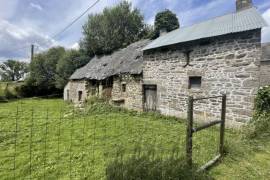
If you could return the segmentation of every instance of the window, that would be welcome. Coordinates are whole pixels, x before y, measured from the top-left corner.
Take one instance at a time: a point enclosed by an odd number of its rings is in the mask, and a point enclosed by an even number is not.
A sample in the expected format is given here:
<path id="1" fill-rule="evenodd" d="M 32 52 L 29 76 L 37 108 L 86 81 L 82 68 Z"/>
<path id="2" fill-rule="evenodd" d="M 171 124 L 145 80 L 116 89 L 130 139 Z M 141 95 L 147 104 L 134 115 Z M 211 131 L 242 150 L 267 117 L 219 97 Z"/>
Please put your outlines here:
<path id="1" fill-rule="evenodd" d="M 66 97 L 68 101 L 69 99 L 69 90 L 65 91 L 67 92 L 67 96 Z"/>
<path id="2" fill-rule="evenodd" d="M 186 60 L 186 65 L 185 63 L 184 67 L 190 66 L 190 55 L 192 51 L 191 50 L 187 50 L 189 51 L 184 52 Z"/>
<path id="3" fill-rule="evenodd" d="M 126 84 L 124 82 L 122 85 L 122 92 L 126 92 Z"/>
<path id="4" fill-rule="evenodd" d="M 189 77 L 189 89 L 201 88 L 201 85 L 202 77 L 198 76 L 192 76 L 194 77 Z"/>
<path id="5" fill-rule="evenodd" d="M 82 91 L 78 91 L 78 101 L 81 101 L 82 99 Z"/>

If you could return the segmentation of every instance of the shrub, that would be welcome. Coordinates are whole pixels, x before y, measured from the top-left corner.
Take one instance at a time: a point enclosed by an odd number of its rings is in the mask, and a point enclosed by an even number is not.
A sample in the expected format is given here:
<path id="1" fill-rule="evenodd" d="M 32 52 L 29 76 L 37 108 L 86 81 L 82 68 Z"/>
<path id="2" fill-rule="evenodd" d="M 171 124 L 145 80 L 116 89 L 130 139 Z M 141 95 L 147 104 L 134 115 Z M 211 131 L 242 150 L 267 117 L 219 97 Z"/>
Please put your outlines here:
<path id="1" fill-rule="evenodd" d="M 19 97 L 18 91 L 17 90 L 22 84 L 18 82 L 1 82 L 0 85 L 0 96 L 1 100 L 5 100 L 5 101 L 9 99 L 14 99 Z"/>
<path id="2" fill-rule="evenodd" d="M 255 102 L 255 107 L 256 113 L 261 113 L 265 112 L 270 113 L 270 87 L 268 86 L 267 86 L 260 88 L 260 89 L 256 97 Z"/>
<path id="3" fill-rule="evenodd" d="M 261 138 L 270 137 L 270 87 L 268 86 L 267 86 L 260 88 L 260 89 L 255 99 L 255 112 L 253 118 L 245 129 L 245 136 L 246 136 L 253 139 L 256 138 Z"/>

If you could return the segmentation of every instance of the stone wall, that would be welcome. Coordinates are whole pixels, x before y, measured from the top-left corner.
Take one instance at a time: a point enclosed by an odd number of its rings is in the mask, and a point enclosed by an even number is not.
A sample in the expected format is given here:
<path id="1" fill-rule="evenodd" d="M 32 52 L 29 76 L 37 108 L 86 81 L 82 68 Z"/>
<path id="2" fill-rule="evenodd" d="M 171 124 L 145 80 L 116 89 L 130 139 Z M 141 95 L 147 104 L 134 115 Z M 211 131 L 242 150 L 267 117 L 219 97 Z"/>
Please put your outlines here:
<path id="1" fill-rule="evenodd" d="M 122 75 L 120 76 L 115 76 L 113 81 L 112 98 L 112 102 L 116 104 L 120 105 L 125 108 L 140 111 L 142 111 L 142 103 L 143 105 L 142 98 L 143 100 L 142 91 L 142 76 L 140 75 Z M 122 87 L 124 83 L 126 87 L 126 92 L 123 92 Z"/>
<path id="2" fill-rule="evenodd" d="M 67 85 L 65 86 L 64 91 L 64 100 L 66 101 L 70 101 L 76 104 L 82 103 L 83 102 L 87 99 L 88 95 L 89 87 L 88 82 L 84 80 L 80 80 L 76 81 L 69 81 Z M 81 101 L 79 101 L 79 91 L 82 91 L 82 96 Z"/>
<path id="3" fill-rule="evenodd" d="M 235 126 L 245 123 L 251 118 L 253 111 L 254 98 L 259 86 L 261 47 L 261 30 L 251 31 L 216 37 L 204 40 L 180 44 L 161 49 L 149 50 L 144 53 L 144 71 L 143 84 L 156 84 L 158 97 L 157 108 L 162 114 L 186 117 L 187 105 L 186 101 L 189 95 L 200 97 L 220 95 L 223 93 L 227 93 L 227 124 Z M 206 100 L 195 103 L 194 107 L 196 115 L 195 118 L 202 120 L 216 119 L 220 117 L 220 111 L 221 107 L 220 100 Z M 202 81 L 201 88 L 195 89 L 189 89 L 189 76 L 202 76 Z M 186 66 L 187 58 L 187 51 L 192 51 L 190 54 L 190 64 Z"/>
<path id="4" fill-rule="evenodd" d="M 263 86 L 270 85 L 270 60 L 266 61 L 261 61 L 260 76 L 260 86 Z"/>

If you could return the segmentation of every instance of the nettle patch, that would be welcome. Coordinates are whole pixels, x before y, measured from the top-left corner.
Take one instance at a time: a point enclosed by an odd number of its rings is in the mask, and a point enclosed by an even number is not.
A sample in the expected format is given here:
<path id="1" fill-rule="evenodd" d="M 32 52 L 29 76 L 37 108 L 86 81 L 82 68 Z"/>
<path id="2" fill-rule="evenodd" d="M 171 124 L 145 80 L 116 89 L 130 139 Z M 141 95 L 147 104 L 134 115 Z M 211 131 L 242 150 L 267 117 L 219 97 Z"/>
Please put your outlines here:
<path id="1" fill-rule="evenodd" d="M 264 86 L 266 87 L 261 87 L 259 91 L 258 92 L 257 96 L 255 100 L 255 103 L 256 113 L 270 113 L 270 86 Z"/>
<path id="2" fill-rule="evenodd" d="M 253 138 L 259 137 L 262 138 L 269 137 L 270 135 L 270 86 L 264 86 L 266 87 L 261 87 L 259 90 L 255 100 L 255 111 L 254 116 L 252 120 L 248 126 L 248 130 L 247 133 L 248 137 Z"/>

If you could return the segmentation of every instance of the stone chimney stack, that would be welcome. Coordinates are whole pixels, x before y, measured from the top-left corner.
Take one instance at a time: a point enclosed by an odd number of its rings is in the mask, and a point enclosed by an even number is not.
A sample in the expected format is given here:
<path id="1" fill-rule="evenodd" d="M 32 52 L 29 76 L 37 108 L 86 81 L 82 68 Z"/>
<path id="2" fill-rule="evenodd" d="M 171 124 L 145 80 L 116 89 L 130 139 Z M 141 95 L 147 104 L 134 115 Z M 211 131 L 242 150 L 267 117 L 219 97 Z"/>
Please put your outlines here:
<path id="1" fill-rule="evenodd" d="M 243 10 L 253 7 L 253 5 L 252 0 L 236 0 L 236 10 L 237 12 Z"/>

